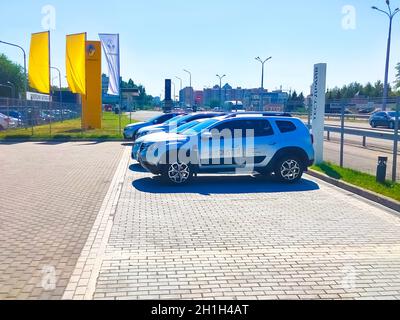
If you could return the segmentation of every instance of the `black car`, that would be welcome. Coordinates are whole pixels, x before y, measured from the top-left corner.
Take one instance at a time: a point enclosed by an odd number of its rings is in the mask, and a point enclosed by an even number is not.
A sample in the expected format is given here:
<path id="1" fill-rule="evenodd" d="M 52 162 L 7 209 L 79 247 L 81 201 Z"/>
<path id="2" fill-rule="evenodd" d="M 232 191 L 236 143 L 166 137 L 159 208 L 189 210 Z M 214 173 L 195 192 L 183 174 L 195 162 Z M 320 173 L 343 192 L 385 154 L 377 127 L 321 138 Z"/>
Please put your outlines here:
<path id="1" fill-rule="evenodd" d="M 369 122 L 372 128 L 381 127 L 386 127 L 390 129 L 394 129 L 395 127 L 396 112 L 394 111 L 383 111 L 375 113 L 370 117 Z"/>

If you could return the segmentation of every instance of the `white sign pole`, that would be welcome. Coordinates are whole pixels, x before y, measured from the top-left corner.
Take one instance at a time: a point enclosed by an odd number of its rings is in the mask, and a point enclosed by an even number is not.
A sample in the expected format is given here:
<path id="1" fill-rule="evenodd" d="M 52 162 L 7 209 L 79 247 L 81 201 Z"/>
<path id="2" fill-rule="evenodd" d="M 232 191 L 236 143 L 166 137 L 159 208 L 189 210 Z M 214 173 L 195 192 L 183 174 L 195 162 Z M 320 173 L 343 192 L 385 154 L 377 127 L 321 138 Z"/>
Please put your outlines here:
<path id="1" fill-rule="evenodd" d="M 324 138 L 325 116 L 326 87 L 326 78 L 327 64 L 323 63 L 314 65 L 314 77 L 312 97 L 312 133 L 314 137 L 315 159 L 315 164 L 321 164 L 324 159 Z"/>

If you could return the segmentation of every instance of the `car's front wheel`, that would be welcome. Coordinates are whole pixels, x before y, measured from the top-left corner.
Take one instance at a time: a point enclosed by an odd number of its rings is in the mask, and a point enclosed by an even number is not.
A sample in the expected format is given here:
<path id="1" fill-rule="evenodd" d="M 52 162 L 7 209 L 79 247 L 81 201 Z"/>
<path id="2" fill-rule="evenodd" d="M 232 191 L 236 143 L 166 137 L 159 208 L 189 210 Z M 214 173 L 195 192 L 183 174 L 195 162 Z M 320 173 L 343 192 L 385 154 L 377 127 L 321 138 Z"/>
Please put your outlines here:
<path id="1" fill-rule="evenodd" d="M 395 128 L 395 124 L 392 120 L 389 124 L 389 129 L 394 129 Z"/>
<path id="2" fill-rule="evenodd" d="M 171 184 L 176 185 L 184 185 L 190 182 L 190 181 L 193 177 L 193 170 L 191 165 L 181 162 L 174 162 L 176 163 L 165 165 L 162 170 L 161 175 L 164 181 Z"/>
<path id="3" fill-rule="evenodd" d="M 304 165 L 301 160 L 296 157 L 290 156 L 286 156 L 277 161 L 274 172 L 276 177 L 282 182 L 293 183 L 297 182 L 301 179 L 304 172 Z"/>

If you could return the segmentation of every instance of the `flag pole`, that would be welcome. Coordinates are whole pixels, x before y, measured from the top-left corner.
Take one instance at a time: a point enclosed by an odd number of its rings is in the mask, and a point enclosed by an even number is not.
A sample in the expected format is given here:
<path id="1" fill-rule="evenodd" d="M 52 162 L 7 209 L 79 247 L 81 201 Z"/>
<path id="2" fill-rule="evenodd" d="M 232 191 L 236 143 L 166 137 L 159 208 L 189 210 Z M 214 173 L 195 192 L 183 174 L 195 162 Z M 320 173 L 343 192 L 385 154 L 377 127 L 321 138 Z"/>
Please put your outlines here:
<path id="1" fill-rule="evenodd" d="M 52 107 L 51 102 L 52 104 L 51 83 L 51 57 L 50 36 L 50 29 L 48 32 L 48 43 L 49 61 L 49 114 L 49 120 L 50 134 L 50 138 L 52 134 L 52 119 L 51 121 L 52 113 Z"/>
<path id="2" fill-rule="evenodd" d="M 122 99 L 123 101 L 122 92 L 122 79 L 120 69 L 120 48 L 119 33 L 118 36 L 118 66 L 119 80 L 118 78 L 120 85 L 120 102 L 119 119 L 119 133 L 121 136 L 122 130 L 121 126 L 122 118 L 121 120 L 122 114 Z"/>

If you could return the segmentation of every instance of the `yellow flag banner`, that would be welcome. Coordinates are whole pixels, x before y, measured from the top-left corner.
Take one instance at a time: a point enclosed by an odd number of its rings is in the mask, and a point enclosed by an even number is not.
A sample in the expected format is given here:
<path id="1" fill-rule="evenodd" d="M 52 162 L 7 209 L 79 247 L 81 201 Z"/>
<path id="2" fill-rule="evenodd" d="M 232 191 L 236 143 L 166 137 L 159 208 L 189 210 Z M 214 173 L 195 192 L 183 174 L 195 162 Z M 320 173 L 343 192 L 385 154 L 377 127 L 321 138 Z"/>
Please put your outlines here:
<path id="1" fill-rule="evenodd" d="M 29 58 L 29 82 L 31 87 L 37 90 L 41 93 L 49 94 L 50 92 L 50 32 L 42 32 L 33 34 L 32 33 L 31 40 Z"/>
<path id="2" fill-rule="evenodd" d="M 84 95 L 86 94 L 86 33 L 81 33 L 83 34 L 67 35 L 66 46 L 66 68 L 67 80 L 70 88 L 73 93 L 78 93 Z"/>

